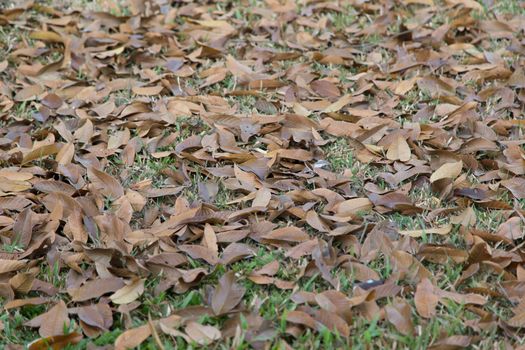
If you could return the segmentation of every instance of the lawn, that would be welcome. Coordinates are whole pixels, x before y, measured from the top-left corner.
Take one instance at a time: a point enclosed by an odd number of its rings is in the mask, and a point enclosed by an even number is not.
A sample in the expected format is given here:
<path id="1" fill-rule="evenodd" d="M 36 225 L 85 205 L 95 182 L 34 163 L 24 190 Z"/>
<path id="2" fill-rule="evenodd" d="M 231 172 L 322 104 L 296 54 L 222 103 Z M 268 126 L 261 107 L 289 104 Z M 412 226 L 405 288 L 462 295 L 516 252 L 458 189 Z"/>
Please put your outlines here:
<path id="1" fill-rule="evenodd" d="M 5 349 L 371 349 L 525 349 L 525 2 L 518 0 L 268 1 L 76 0 L 38 1 L 2 1 L 0 16 L 0 348 Z"/>

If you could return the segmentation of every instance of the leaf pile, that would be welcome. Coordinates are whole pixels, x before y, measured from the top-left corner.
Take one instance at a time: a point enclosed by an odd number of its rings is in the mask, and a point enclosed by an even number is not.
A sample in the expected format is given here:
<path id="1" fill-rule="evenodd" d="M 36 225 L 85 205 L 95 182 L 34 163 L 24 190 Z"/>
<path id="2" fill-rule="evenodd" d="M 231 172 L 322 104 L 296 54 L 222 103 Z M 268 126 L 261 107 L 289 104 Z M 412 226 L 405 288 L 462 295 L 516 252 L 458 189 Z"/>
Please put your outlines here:
<path id="1" fill-rule="evenodd" d="M 319 334 L 325 347 L 401 344 L 415 348 L 447 349 L 489 344 L 518 345 L 523 338 L 525 278 L 525 149 L 524 128 L 525 76 L 525 9 L 519 1 L 430 0 L 374 1 L 227 1 L 193 2 L 131 0 L 125 3 L 107 1 L 99 8 L 81 10 L 75 3 L 49 5 L 35 1 L 11 4 L 0 11 L 3 38 L 0 59 L 0 291 L 3 310 L 0 326 L 8 335 L 0 339 L 14 350 L 34 340 L 28 349 L 101 346 L 109 333 L 116 349 L 132 348 L 146 341 L 163 350 L 167 344 L 261 348 L 313 346 Z M 16 336 L 16 329 L 30 332 L 28 337 Z M 501 10 L 506 3 L 512 12 Z"/>

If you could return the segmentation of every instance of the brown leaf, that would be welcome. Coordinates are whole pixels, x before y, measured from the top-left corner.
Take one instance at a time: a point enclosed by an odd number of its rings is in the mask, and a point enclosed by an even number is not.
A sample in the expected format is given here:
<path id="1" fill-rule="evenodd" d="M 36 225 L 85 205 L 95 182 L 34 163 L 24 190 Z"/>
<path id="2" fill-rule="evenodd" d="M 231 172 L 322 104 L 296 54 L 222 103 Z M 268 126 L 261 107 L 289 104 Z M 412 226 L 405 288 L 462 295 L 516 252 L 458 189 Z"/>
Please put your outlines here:
<path id="1" fill-rule="evenodd" d="M 112 311 L 108 304 L 97 304 L 81 307 L 78 311 L 78 316 L 81 321 L 90 326 L 99 328 L 104 330 L 108 330 L 111 326 L 113 322 Z"/>
<path id="2" fill-rule="evenodd" d="M 309 239 L 309 235 L 302 230 L 296 227 L 285 227 L 283 228 L 277 229 L 270 232 L 262 237 L 267 240 L 272 240 L 292 242 L 303 242 Z"/>
<path id="3" fill-rule="evenodd" d="M 309 315 L 305 312 L 301 311 L 291 311 L 286 314 L 286 320 L 289 322 L 300 324 L 304 325 L 312 329 L 316 329 L 317 328 L 315 320 Z"/>
<path id="4" fill-rule="evenodd" d="M 17 197 L 0 197 L 0 209 L 5 210 L 11 210 L 22 211 L 24 208 L 29 206 L 33 204 L 34 203 L 25 198 L 19 196 Z"/>
<path id="5" fill-rule="evenodd" d="M 246 290 L 239 285 L 235 283 L 235 276 L 233 271 L 226 272 L 220 279 L 219 283 L 214 290 L 211 297 L 211 305 L 215 315 L 221 315 L 227 313 L 237 306 L 241 300 Z"/>
<path id="6" fill-rule="evenodd" d="M 125 350 L 137 347 L 148 338 L 151 334 L 151 328 L 148 324 L 135 328 L 129 329 L 118 336 L 116 340 L 114 345 L 116 350 Z"/>
<path id="7" fill-rule="evenodd" d="M 336 85 L 326 80 L 316 80 L 312 82 L 311 81 L 310 85 L 313 91 L 314 91 L 319 95 L 326 98 L 334 98 L 340 96 L 340 92 Z"/>
<path id="8" fill-rule="evenodd" d="M 405 230 L 399 231 L 399 234 L 403 235 L 407 235 L 411 237 L 417 238 L 427 234 L 431 234 L 446 235 L 450 233 L 452 229 L 452 225 L 445 225 L 445 226 L 433 228 L 424 229 L 412 230 Z"/>
<path id="9" fill-rule="evenodd" d="M 57 109 L 58 108 L 63 104 L 63 100 L 57 95 L 53 93 L 49 93 L 41 100 L 42 104 L 49 108 L 53 109 Z"/>
<path id="10" fill-rule="evenodd" d="M 122 186 L 116 179 L 109 175 L 97 169 L 90 167 L 88 170 L 88 175 L 93 184 L 100 192 L 109 197 L 115 200 L 123 196 L 124 194 L 124 190 Z"/>
<path id="11" fill-rule="evenodd" d="M 463 165 L 463 161 L 458 161 L 460 162 L 446 163 L 444 164 L 440 167 L 432 174 L 430 178 L 430 182 L 434 182 L 441 179 L 447 178 L 451 178 L 453 179 L 457 177 L 461 172 Z"/>
<path id="12" fill-rule="evenodd" d="M 201 345 L 209 344 L 221 338 L 221 332 L 216 328 L 212 326 L 204 325 L 194 322 L 189 322 L 185 328 L 186 333 L 192 340 Z"/>
<path id="13" fill-rule="evenodd" d="M 394 325 L 399 332 L 403 334 L 408 335 L 414 334 L 414 326 L 412 321 L 411 308 L 409 304 L 404 300 L 398 299 L 394 304 L 385 306 L 386 317 L 388 321 Z"/>
<path id="14" fill-rule="evenodd" d="M 145 87 L 140 87 L 136 86 L 132 87 L 132 91 L 136 94 L 139 95 L 154 96 L 160 94 L 160 93 L 164 88 L 163 86 L 159 85 L 155 86 Z"/>
<path id="15" fill-rule="evenodd" d="M 144 287 L 145 279 L 136 278 L 136 279 L 130 281 L 130 283 L 118 290 L 110 296 L 111 301 L 116 304 L 126 304 L 130 303 L 134 301 L 142 295 L 144 291 Z"/>
<path id="16" fill-rule="evenodd" d="M 43 89 L 40 85 L 32 85 L 19 90 L 17 93 L 14 97 L 14 100 L 19 102 L 24 101 L 28 101 L 36 99 L 36 96 L 40 95 L 44 90 Z"/>
<path id="17" fill-rule="evenodd" d="M 61 300 L 54 306 L 48 311 L 42 315 L 43 321 L 39 329 L 39 333 L 43 338 L 55 336 L 64 334 L 64 330 L 68 329 L 70 321 L 68 317 L 67 307 L 66 307 L 65 303 Z"/>
<path id="18" fill-rule="evenodd" d="M 23 159 L 22 160 L 22 164 L 25 164 L 30 162 L 34 160 L 49 156 L 50 155 L 56 154 L 59 152 L 62 145 L 61 144 L 53 143 L 54 144 L 45 145 L 37 148 L 24 155 Z"/>
<path id="19" fill-rule="evenodd" d="M 85 284 L 78 288 L 68 289 L 68 292 L 71 296 L 73 301 L 85 301 L 93 298 L 97 298 L 107 293 L 117 291 L 125 285 L 122 279 L 114 277 L 110 277 L 108 278 L 102 278 L 86 282 Z"/>
<path id="20" fill-rule="evenodd" d="M 410 160 L 411 154 L 410 148 L 404 137 L 400 136 L 394 139 L 392 143 L 388 147 L 386 155 L 387 159 L 392 160 L 399 160 L 403 162 Z"/>
<path id="21" fill-rule="evenodd" d="M 439 301 L 439 296 L 434 293 L 434 287 L 429 279 L 423 279 L 417 286 L 414 298 L 414 302 L 418 313 L 421 317 L 426 318 L 430 318 L 436 315 L 436 308 Z"/>
<path id="22" fill-rule="evenodd" d="M 371 201 L 367 198 L 353 198 L 355 199 L 350 199 L 343 202 L 337 204 L 334 209 L 339 216 L 346 216 L 359 213 L 360 212 L 365 212 L 372 209 L 373 205 Z"/>
<path id="23" fill-rule="evenodd" d="M 468 348 L 471 343 L 472 337 L 468 336 L 460 335 L 456 335 L 441 339 L 432 344 L 428 349 L 431 350 L 448 350 L 461 349 Z"/>
<path id="24" fill-rule="evenodd" d="M 502 181 L 501 180 L 501 185 L 505 187 L 512 193 L 515 198 L 520 199 L 525 199 L 525 179 L 521 177 L 517 177 Z"/>
<path id="25" fill-rule="evenodd" d="M 75 332 L 64 335 L 60 335 L 43 338 L 35 341 L 28 344 L 28 350 L 50 350 L 48 349 L 56 350 L 60 350 L 72 345 L 79 343 L 83 339 L 82 334 Z"/>

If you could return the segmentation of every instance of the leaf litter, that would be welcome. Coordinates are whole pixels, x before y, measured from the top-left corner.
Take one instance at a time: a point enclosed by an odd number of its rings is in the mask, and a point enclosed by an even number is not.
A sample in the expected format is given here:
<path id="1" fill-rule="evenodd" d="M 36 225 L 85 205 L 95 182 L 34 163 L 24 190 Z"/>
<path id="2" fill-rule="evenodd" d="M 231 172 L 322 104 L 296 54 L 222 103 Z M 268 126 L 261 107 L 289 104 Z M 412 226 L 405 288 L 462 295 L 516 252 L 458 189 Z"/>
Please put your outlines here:
<path id="1" fill-rule="evenodd" d="M 6 2 L 0 12 L 2 31 L 0 66 L 0 279 L 2 346 L 11 349 L 105 348 L 129 349 L 146 342 L 161 350 L 171 345 L 261 349 L 323 346 L 328 347 L 392 347 L 398 340 L 403 347 L 431 349 L 522 345 L 524 321 L 525 143 L 523 135 L 525 91 L 525 8 L 520 1 L 460 0 L 286 2 L 273 1 L 183 2 L 130 0 L 98 2 L 86 10 L 83 2 Z"/>

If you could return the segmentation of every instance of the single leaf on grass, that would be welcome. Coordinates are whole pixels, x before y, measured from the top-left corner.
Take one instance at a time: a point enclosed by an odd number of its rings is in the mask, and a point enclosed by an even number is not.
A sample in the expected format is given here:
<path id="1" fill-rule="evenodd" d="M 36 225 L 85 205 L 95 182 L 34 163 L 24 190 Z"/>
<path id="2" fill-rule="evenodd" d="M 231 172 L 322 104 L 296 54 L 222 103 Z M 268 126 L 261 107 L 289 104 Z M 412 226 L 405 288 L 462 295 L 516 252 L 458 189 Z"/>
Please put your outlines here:
<path id="1" fill-rule="evenodd" d="M 61 350 L 69 346 L 74 345 L 80 342 L 83 337 L 81 333 L 74 332 L 64 335 L 59 335 L 48 337 L 42 338 L 30 343 L 28 346 L 28 350 L 50 350 L 48 349 L 57 350 Z"/>
<path id="2" fill-rule="evenodd" d="M 414 299 L 415 306 L 418 313 L 421 317 L 425 318 L 429 318 L 433 317 L 436 313 L 436 308 L 438 303 L 440 299 L 438 295 L 436 295 L 434 291 L 434 287 L 429 279 L 425 278 L 417 285 L 415 294 Z"/>
<path id="3" fill-rule="evenodd" d="M 68 328 L 70 321 L 68 317 L 68 313 L 67 308 L 64 301 L 60 300 L 59 302 L 43 315 L 43 320 L 41 325 L 39 329 L 39 334 L 43 337 L 49 337 L 59 335 L 63 335 L 64 329 Z"/>
<path id="4" fill-rule="evenodd" d="M 463 349 L 468 348 L 471 344 L 472 338 L 471 336 L 459 335 L 452 336 L 440 339 L 432 344 L 427 350 L 442 350 Z"/>
<path id="5" fill-rule="evenodd" d="M 31 289 L 33 285 L 34 279 L 35 281 L 35 276 L 33 273 L 29 272 L 21 272 L 16 274 L 16 275 L 9 279 L 9 283 L 12 289 L 17 292 L 22 293 L 28 293 Z"/>
<path id="6" fill-rule="evenodd" d="M 291 311 L 286 314 L 286 320 L 287 322 L 291 322 L 296 324 L 300 324 L 308 327 L 312 329 L 316 329 L 317 325 L 316 326 L 316 321 L 308 314 L 306 312 L 295 310 L 296 311 Z"/>
<path id="7" fill-rule="evenodd" d="M 228 271 L 220 278 L 219 283 L 215 288 L 212 294 L 211 301 L 211 305 L 215 315 L 221 315 L 227 313 L 233 309 L 237 306 L 241 300 L 246 290 L 235 282 L 235 275 L 233 271 Z"/>
<path id="8" fill-rule="evenodd" d="M 430 182 L 432 183 L 438 180 L 446 178 L 451 178 L 453 179 L 457 177 L 461 172 L 463 165 L 463 161 L 458 162 L 446 163 L 441 166 L 432 174 L 430 178 Z"/>
<path id="9" fill-rule="evenodd" d="M 352 317 L 351 307 L 353 306 L 348 298 L 342 293 L 338 291 L 334 290 L 328 290 L 321 293 L 316 294 L 315 300 L 321 308 L 328 312 L 338 314 L 346 323 L 351 323 Z"/>
<path id="10" fill-rule="evenodd" d="M 115 341 L 115 350 L 125 350 L 132 349 L 136 347 L 146 340 L 151 334 L 151 327 L 147 324 L 142 326 L 130 329 L 121 334 Z"/>
<path id="11" fill-rule="evenodd" d="M 127 285 L 118 290 L 112 295 L 110 297 L 111 301 L 116 304 L 126 304 L 130 303 L 134 301 L 142 295 L 144 291 L 144 287 L 145 279 L 136 278 Z"/>
<path id="12" fill-rule="evenodd" d="M 220 264 L 227 265 L 231 263 L 235 262 L 248 256 L 254 255 L 254 251 L 251 247 L 246 244 L 242 243 L 231 243 L 223 250 L 221 259 L 220 260 Z"/>
<path id="13" fill-rule="evenodd" d="M 187 254 L 193 259 L 202 259 L 211 265 L 216 265 L 219 260 L 217 253 L 213 250 L 205 246 L 192 244 L 185 244 L 183 245 L 179 245 L 179 250 Z"/>
<path id="14" fill-rule="evenodd" d="M 314 318 L 319 322 L 319 324 L 323 325 L 331 331 L 339 334 L 343 337 L 347 338 L 350 334 L 350 330 L 347 322 L 336 313 L 327 311 L 323 309 L 319 309 L 321 310 L 316 310 Z"/>
<path id="15" fill-rule="evenodd" d="M 397 299 L 393 304 L 385 306 L 386 318 L 389 322 L 393 324 L 399 332 L 403 334 L 408 335 L 414 334 L 414 325 L 412 321 L 411 310 L 410 304 L 406 301 L 402 299 Z"/>

